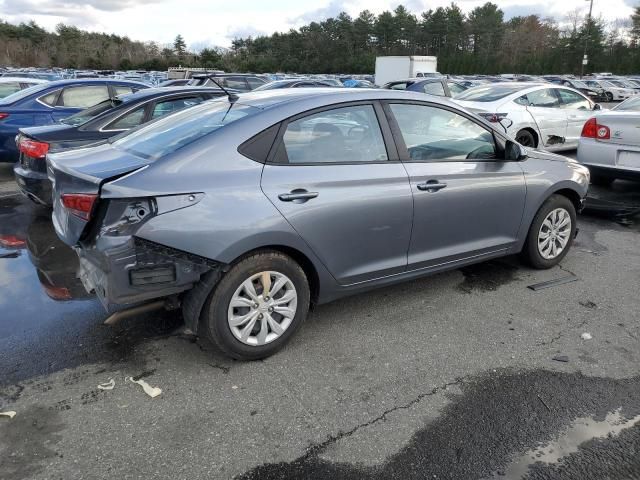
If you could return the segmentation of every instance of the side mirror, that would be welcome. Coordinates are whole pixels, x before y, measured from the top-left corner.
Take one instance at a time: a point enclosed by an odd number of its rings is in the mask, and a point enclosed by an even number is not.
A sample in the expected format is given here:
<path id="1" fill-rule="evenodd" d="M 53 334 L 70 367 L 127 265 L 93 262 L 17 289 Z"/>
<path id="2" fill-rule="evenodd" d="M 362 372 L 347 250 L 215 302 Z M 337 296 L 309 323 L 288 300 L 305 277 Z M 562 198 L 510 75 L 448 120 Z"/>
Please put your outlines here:
<path id="1" fill-rule="evenodd" d="M 515 142 L 511 140 L 507 140 L 505 147 L 505 160 L 512 161 L 525 161 L 528 157 L 527 153 L 524 147 Z"/>
<path id="2" fill-rule="evenodd" d="M 603 109 L 602 108 L 600 104 L 596 103 L 595 105 L 594 103 L 593 109 L 594 111 L 599 110 Z"/>

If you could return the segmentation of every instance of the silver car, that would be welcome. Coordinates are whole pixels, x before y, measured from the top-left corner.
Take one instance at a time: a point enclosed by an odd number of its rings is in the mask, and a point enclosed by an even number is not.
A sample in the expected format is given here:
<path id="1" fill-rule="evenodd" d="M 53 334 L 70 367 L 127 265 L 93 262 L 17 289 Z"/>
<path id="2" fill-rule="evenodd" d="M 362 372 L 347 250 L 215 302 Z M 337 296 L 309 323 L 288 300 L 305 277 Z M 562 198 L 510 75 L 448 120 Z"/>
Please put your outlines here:
<path id="1" fill-rule="evenodd" d="M 258 92 L 208 102 L 141 127 L 107 145 L 49 155 L 48 170 L 54 184 L 54 225 L 59 237 L 78 251 L 81 266 L 79 274 L 87 290 L 95 292 L 108 310 L 159 303 L 182 309 L 188 329 L 209 336 L 222 351 L 237 359 L 258 359 L 272 354 L 282 347 L 305 320 L 310 304 L 324 303 L 348 295 L 518 252 L 535 268 L 552 268 L 567 254 L 576 231 L 576 212 L 581 208 L 589 183 L 589 171 L 574 161 L 549 153 L 524 149 L 482 119 L 446 100 L 417 93 L 385 90 L 315 89 Z"/>
<path id="2" fill-rule="evenodd" d="M 577 158 L 579 162 L 587 166 L 591 172 L 591 182 L 598 185 L 609 185 L 617 178 L 640 181 L 640 95 L 624 101 L 609 111 L 602 110 L 586 122 L 583 128 L 578 147 Z"/>

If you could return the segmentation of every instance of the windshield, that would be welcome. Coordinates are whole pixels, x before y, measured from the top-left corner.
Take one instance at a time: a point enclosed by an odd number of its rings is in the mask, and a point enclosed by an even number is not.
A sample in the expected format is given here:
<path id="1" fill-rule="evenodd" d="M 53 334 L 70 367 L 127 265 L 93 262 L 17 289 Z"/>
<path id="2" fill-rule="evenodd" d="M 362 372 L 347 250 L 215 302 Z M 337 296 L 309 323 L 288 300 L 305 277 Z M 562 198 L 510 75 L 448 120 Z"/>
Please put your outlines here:
<path id="1" fill-rule="evenodd" d="M 122 101 L 117 99 L 108 99 L 94 106 L 84 110 L 62 120 L 60 122 L 68 125 L 77 126 L 85 123 L 102 113 L 115 107 L 122 103 Z"/>
<path id="2" fill-rule="evenodd" d="M 7 105 L 11 104 L 28 97 L 33 94 L 39 92 L 46 90 L 50 88 L 50 84 L 46 83 L 42 83 L 24 89 L 10 95 L 0 100 L 0 105 Z"/>
<path id="3" fill-rule="evenodd" d="M 609 81 L 600 81 L 599 84 L 605 87 L 617 87 L 616 85 Z"/>
<path id="4" fill-rule="evenodd" d="M 495 85 L 484 85 L 469 89 L 456 96 L 457 100 L 473 101 L 480 102 L 492 102 L 503 98 L 517 92 L 529 87 L 516 84 L 497 84 Z"/>
<path id="5" fill-rule="evenodd" d="M 168 116 L 164 117 L 157 121 L 117 137 L 113 143 L 115 147 L 129 152 L 135 155 L 154 160 L 163 157 L 184 147 L 228 124 L 259 111 L 257 107 L 230 103 L 225 99 L 209 101 L 195 107 L 189 108 Z"/>
<path id="6" fill-rule="evenodd" d="M 616 106 L 612 108 L 612 110 L 621 111 L 640 111 L 640 97 L 632 97 L 622 102 Z"/>
<path id="7" fill-rule="evenodd" d="M 618 87 L 624 88 L 628 87 L 627 86 L 624 82 L 616 80 L 612 80 L 608 83 L 610 83 Z"/>

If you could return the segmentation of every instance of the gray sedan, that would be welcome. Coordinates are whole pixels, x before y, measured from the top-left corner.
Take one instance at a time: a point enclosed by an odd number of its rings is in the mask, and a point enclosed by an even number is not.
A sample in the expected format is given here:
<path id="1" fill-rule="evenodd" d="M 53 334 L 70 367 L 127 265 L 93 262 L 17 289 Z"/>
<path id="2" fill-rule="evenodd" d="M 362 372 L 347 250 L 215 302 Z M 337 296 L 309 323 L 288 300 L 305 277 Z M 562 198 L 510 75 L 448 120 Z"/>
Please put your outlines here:
<path id="1" fill-rule="evenodd" d="M 576 215 L 587 193 L 589 172 L 575 161 L 549 153 L 524 149 L 485 121 L 446 100 L 411 92 L 317 88 L 259 92 L 207 102 L 144 126 L 108 145 L 50 155 L 46 161 L 55 185 L 53 223 L 60 238 L 77 249 L 80 259 L 80 276 L 87 290 L 95 292 L 109 311 L 135 305 L 134 312 L 160 305 L 182 309 L 188 329 L 208 336 L 225 353 L 237 359 L 261 359 L 281 349 L 306 318 L 309 305 L 518 252 L 535 268 L 551 268 L 567 254 L 576 231 Z"/>
<path id="2" fill-rule="evenodd" d="M 609 185 L 617 178 L 640 181 L 640 130 L 638 126 L 640 122 L 640 99 L 637 95 L 626 100 L 609 111 L 602 110 L 585 123 L 579 142 L 577 156 L 579 162 L 587 166 L 591 172 L 592 183 L 600 185 Z"/>

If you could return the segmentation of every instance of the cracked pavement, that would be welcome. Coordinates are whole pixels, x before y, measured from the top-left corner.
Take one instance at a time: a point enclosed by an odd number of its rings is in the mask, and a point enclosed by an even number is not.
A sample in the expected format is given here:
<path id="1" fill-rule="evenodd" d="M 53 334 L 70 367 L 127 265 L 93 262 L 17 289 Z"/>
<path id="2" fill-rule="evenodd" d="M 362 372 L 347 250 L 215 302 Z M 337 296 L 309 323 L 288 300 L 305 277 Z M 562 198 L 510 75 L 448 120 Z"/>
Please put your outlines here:
<path id="1" fill-rule="evenodd" d="M 180 315 L 161 311 L 126 320 L 112 328 L 102 325 L 105 315 L 97 301 L 74 285 L 74 257 L 68 255 L 47 226 L 47 213 L 11 193 L 0 198 L 0 235 L 14 235 L 14 247 L 0 246 L 0 253 L 18 253 L 0 260 L 0 411 L 16 410 L 15 419 L 0 418 L 0 479 L 204 478 L 279 479 L 398 478 L 498 478 L 512 459 L 556 437 L 578 417 L 602 418 L 619 408 L 625 419 L 640 413 L 640 296 L 640 227 L 634 222 L 622 226 L 605 215 L 580 217 L 580 235 L 560 268 L 540 272 L 521 266 L 516 257 L 493 261 L 363 294 L 318 307 L 284 351 L 262 362 L 233 362 L 219 355 L 208 342 L 182 333 Z M 586 441 L 559 463 L 531 465 L 529 478 L 640 478 L 640 425 L 635 424 L 612 438 Z M 576 274 L 578 281 L 538 291 L 527 289 L 529 285 L 566 276 L 566 270 Z M 123 381 L 126 376 L 140 377 L 164 393 L 151 400 L 138 385 Z M 65 293 L 55 288 L 65 284 L 74 300 L 56 301 L 50 297 Z M 99 390 L 97 386 L 114 378 L 114 390 Z M 551 360 L 555 355 L 567 355 L 567 364 Z M 8 172 L 0 164 L 0 185 Z M 590 341 L 580 338 L 585 331 L 594 336 Z"/>

